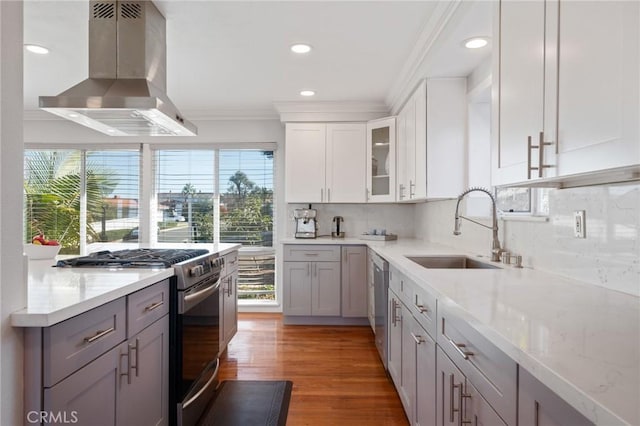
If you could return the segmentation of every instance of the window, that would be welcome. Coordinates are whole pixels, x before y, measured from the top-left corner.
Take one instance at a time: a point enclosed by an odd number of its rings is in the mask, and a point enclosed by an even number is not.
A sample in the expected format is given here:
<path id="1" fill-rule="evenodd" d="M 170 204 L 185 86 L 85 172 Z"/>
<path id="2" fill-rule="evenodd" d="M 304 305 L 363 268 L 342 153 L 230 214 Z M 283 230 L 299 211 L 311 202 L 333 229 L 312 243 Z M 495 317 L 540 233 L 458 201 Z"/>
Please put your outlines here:
<path id="1" fill-rule="evenodd" d="M 540 188 L 496 188 L 495 192 L 497 207 L 504 215 L 537 216 L 545 216 L 549 214 L 548 197 L 548 189 Z"/>
<path id="2" fill-rule="evenodd" d="M 156 213 L 157 233 L 157 241 L 162 242 L 181 242 L 185 243 L 200 242 L 214 242 L 214 217 L 217 213 L 214 209 L 215 192 L 215 171 L 214 150 L 158 150 L 155 154 L 155 168 L 157 209 Z"/>
<path id="3" fill-rule="evenodd" d="M 220 241 L 242 243 L 243 247 L 239 256 L 238 299 L 252 302 L 275 299 L 275 250 L 273 246 L 273 179 L 274 175 L 273 158 L 273 151 L 253 150 L 220 150 L 219 155 L 220 209 Z"/>
<path id="4" fill-rule="evenodd" d="M 68 150 L 26 150 L 24 166 L 24 207 L 25 241 L 29 242 L 34 235 L 42 233 L 49 239 L 57 239 L 62 246 L 61 254 L 81 254 L 86 245 L 94 242 L 121 241 L 138 227 L 138 199 L 140 150 L 112 150 L 106 151 Z"/>
<path id="5" fill-rule="evenodd" d="M 239 257 L 238 296 L 240 300 L 275 300 L 275 251 L 273 247 L 273 182 L 274 176 L 273 151 L 246 149 L 182 150 L 168 150 L 160 149 L 155 151 L 155 170 L 157 233 L 159 242 L 207 242 L 239 243 L 243 245 Z"/>

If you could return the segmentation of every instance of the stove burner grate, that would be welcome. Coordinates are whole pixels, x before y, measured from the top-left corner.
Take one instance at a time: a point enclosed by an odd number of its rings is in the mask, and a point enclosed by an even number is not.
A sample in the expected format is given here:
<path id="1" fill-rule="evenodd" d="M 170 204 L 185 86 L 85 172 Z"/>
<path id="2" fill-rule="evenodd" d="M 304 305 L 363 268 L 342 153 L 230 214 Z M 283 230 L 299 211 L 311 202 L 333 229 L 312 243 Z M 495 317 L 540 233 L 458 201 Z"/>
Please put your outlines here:
<path id="1" fill-rule="evenodd" d="M 58 261 L 56 266 L 61 267 L 109 267 L 132 268 L 168 268 L 175 264 L 209 253 L 207 249 L 155 249 L 142 248 L 138 249 L 133 249 L 114 251 L 100 251 L 86 256 L 62 260 Z"/>

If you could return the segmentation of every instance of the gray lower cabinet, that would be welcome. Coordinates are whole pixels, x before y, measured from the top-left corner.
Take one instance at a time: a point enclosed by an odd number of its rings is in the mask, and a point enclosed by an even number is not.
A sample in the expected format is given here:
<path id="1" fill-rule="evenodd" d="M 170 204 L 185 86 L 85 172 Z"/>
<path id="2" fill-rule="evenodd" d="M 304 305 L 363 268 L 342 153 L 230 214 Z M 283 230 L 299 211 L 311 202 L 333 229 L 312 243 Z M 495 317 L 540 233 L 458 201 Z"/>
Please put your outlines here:
<path id="1" fill-rule="evenodd" d="M 393 291 L 389 290 L 388 302 L 389 306 L 388 321 L 388 350 L 387 354 L 388 362 L 388 371 L 397 389 L 401 389 L 402 379 L 402 332 L 403 310 L 403 305 L 398 297 Z M 398 391 L 402 400 L 402 392 Z"/>
<path id="2" fill-rule="evenodd" d="M 367 246 L 342 246 L 342 317 L 368 317 L 368 299 L 367 270 Z"/>
<path id="3" fill-rule="evenodd" d="M 431 426 L 436 424 L 436 343 L 422 327 L 415 318 L 412 317 L 412 323 L 410 335 L 414 342 L 415 352 L 415 395 L 414 399 L 415 413 L 414 424 L 417 426 Z"/>
<path id="4" fill-rule="evenodd" d="M 237 317 L 238 310 L 237 306 L 238 298 L 237 294 L 239 261 L 239 254 L 237 250 L 224 256 L 224 264 L 223 275 L 221 279 L 220 292 L 220 317 L 221 321 L 220 328 L 220 353 L 224 352 L 231 340 L 237 332 L 237 326 L 238 322 Z"/>
<path id="5" fill-rule="evenodd" d="M 443 351 L 438 346 L 437 350 L 436 399 L 436 424 L 439 426 L 457 426 L 461 424 L 461 412 L 460 408 L 463 399 L 460 392 L 460 387 L 465 385 L 465 377 L 462 373 Z"/>
<path id="6" fill-rule="evenodd" d="M 47 328 L 29 328 L 25 334 L 25 407 L 27 411 L 44 411 L 53 413 L 55 421 L 47 424 L 63 424 L 71 422 L 81 424 L 122 426 L 133 425 L 168 425 L 169 334 L 168 297 L 169 281 L 166 280 Z"/>
<path id="7" fill-rule="evenodd" d="M 556 394 L 534 377 L 527 371 L 520 367 L 519 369 L 518 424 L 522 426 L 587 426 L 594 424 L 563 400 Z"/>
<path id="8" fill-rule="evenodd" d="M 121 369 L 127 367 L 126 371 L 121 371 L 118 385 L 121 397 L 121 404 L 118 410 L 118 426 L 131 425 L 167 425 L 169 412 L 168 381 L 169 361 L 169 316 L 166 315 L 130 339 L 127 344 L 127 356 L 120 355 Z"/>
<path id="9" fill-rule="evenodd" d="M 284 245 L 283 306 L 285 316 L 341 316 L 341 253 L 340 246 L 334 245 Z"/>
<path id="10" fill-rule="evenodd" d="M 414 316 L 411 311 L 395 292 L 390 289 L 389 294 L 389 327 L 388 370 L 397 390 L 410 425 L 432 426 L 436 422 L 436 343 Z"/>
<path id="11" fill-rule="evenodd" d="M 237 332 L 237 312 L 237 290 L 238 274 L 237 271 L 222 280 L 221 286 L 221 304 L 222 310 L 221 314 L 222 324 L 221 330 L 222 336 L 220 350 L 222 352 L 224 351 L 231 340 Z"/>
<path id="12" fill-rule="evenodd" d="M 517 424 L 517 383 L 518 367 L 516 362 L 509 357 L 483 336 L 461 317 L 446 306 L 438 305 L 438 345 L 449 357 L 466 377 L 468 383 L 472 384 L 482 397 L 506 424 L 513 425 Z M 474 405 L 480 403 L 472 400 Z"/>
<path id="13" fill-rule="evenodd" d="M 437 348 L 437 425 L 460 425 L 467 424 L 481 426 L 503 426 L 507 425 L 486 400 L 482 396 L 473 385 L 440 348 Z"/>
<path id="14" fill-rule="evenodd" d="M 339 316 L 341 312 L 340 262 L 284 262 L 284 315 L 322 316 Z"/>

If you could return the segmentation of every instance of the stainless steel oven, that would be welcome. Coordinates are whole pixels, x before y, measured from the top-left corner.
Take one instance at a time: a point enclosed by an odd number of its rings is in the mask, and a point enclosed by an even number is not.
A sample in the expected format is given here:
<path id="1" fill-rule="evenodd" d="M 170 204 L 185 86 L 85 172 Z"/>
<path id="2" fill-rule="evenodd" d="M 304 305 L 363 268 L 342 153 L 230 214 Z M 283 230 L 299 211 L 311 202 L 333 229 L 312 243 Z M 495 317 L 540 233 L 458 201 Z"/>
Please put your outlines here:
<path id="1" fill-rule="evenodd" d="M 210 401 L 217 386 L 217 374 L 220 345 L 220 280 L 224 259 L 203 249 L 181 249 L 137 248 L 117 251 L 100 251 L 86 256 L 58 261 L 57 267 L 134 268 L 173 268 L 175 276 L 171 278 L 170 321 L 169 390 L 170 424 L 175 425 L 194 426 Z"/>
<path id="2" fill-rule="evenodd" d="M 217 376 L 219 364 L 220 340 L 220 282 L 222 258 L 210 256 L 185 270 L 176 270 L 176 289 L 174 293 L 173 308 L 170 312 L 174 313 L 171 323 L 175 330 L 172 335 L 172 373 L 173 381 L 171 398 L 176 417 L 172 424 L 188 426 L 195 425 L 212 398 L 218 383 Z"/>

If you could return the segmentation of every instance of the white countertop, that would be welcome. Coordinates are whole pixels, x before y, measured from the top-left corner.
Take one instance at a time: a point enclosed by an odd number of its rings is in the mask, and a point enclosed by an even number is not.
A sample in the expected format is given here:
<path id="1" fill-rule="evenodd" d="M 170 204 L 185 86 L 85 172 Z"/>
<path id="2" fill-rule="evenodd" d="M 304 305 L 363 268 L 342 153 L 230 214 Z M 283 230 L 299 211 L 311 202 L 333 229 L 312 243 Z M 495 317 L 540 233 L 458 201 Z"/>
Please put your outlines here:
<path id="1" fill-rule="evenodd" d="M 55 268 L 55 259 L 47 260 L 32 260 L 28 262 L 27 307 L 11 314 L 12 325 L 22 327 L 47 327 L 153 284 L 174 275 L 172 268 L 158 269 Z M 240 244 L 195 244 L 190 247 L 181 244 L 181 248 L 202 248 L 222 255 L 241 248 Z M 92 246 L 92 251 L 129 249 L 138 248 L 138 244 L 105 244 L 98 247 Z M 169 248 L 168 244 L 157 244 L 154 248 Z"/>
<path id="2" fill-rule="evenodd" d="M 534 376 L 585 416 L 598 425 L 640 424 L 640 298 L 556 275 L 527 268 L 519 269 L 499 264 L 504 269 L 426 269 L 407 259 L 404 255 L 440 255 L 463 254 L 475 256 L 449 247 L 420 240 L 404 239 L 388 242 L 322 238 L 313 240 L 289 239 L 281 242 L 289 244 L 357 244 L 369 246 L 413 281 L 425 287 L 438 297 L 438 305 L 466 319 L 473 327 Z"/>

